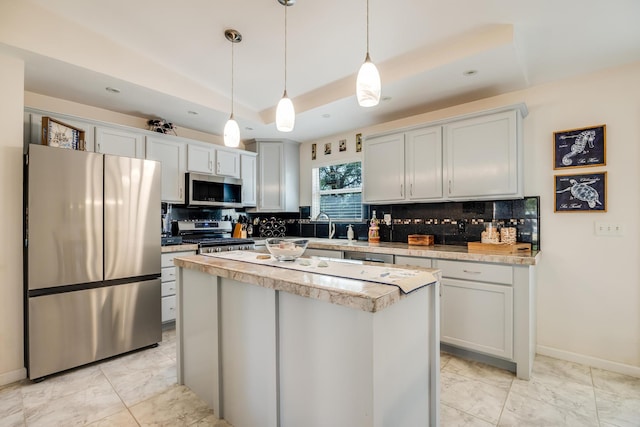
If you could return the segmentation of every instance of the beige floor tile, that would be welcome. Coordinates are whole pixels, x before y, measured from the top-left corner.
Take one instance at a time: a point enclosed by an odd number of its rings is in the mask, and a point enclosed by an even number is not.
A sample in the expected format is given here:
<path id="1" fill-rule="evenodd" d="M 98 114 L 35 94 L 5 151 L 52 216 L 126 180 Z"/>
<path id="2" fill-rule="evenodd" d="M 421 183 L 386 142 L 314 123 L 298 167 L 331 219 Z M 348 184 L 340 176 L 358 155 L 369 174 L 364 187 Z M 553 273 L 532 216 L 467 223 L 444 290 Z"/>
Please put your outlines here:
<path id="1" fill-rule="evenodd" d="M 533 399 L 526 398 L 515 393 L 510 393 L 499 421 L 498 426 L 531 427 L 548 427 L 552 426 L 565 427 L 598 427 L 598 420 L 594 417 L 590 417 L 567 410 L 562 409 L 553 405 Z"/>
<path id="2" fill-rule="evenodd" d="M 557 377 L 563 378 L 570 381 L 581 384 L 591 386 L 593 385 L 592 381 L 590 368 L 587 366 L 571 362 L 540 355 L 536 355 L 532 372 L 535 375 L 539 378 L 550 375 Z"/>
<path id="3" fill-rule="evenodd" d="M 24 416 L 23 410 L 18 411 L 20 412 L 15 412 L 11 414 L 7 414 L 6 416 L 0 416 L 0 427 L 22 427 L 26 426 Z"/>
<path id="4" fill-rule="evenodd" d="M 640 378 L 637 378 L 596 368 L 591 369 L 593 380 L 593 384 L 595 388 L 607 391 L 616 394 L 636 399 L 640 399 Z"/>
<path id="5" fill-rule="evenodd" d="M 441 411 L 440 416 L 440 425 L 443 427 L 490 427 L 496 425 L 470 415 L 455 408 L 445 405 L 440 406 Z"/>
<path id="6" fill-rule="evenodd" d="M 138 427 L 138 424 L 133 416 L 128 409 L 124 409 L 117 413 L 92 423 L 87 425 L 93 427 Z"/>
<path id="7" fill-rule="evenodd" d="M 468 378 L 476 380 L 498 387 L 502 388 L 508 391 L 515 376 L 514 373 L 485 364 L 456 357 L 452 357 L 443 370 L 445 372 L 451 372 L 462 376 Z"/>
<path id="8" fill-rule="evenodd" d="M 21 389 L 21 384 L 18 383 L 0 388 L 0 426 L 2 426 L 2 418 L 6 418 L 18 413 L 22 414 L 23 404 L 23 399 Z"/>
<path id="9" fill-rule="evenodd" d="M 102 367 L 104 373 L 113 386 L 113 387 L 128 408 L 159 393 L 163 392 L 175 385 L 177 381 L 177 375 L 175 361 L 171 360 L 160 353 L 156 353 L 158 359 L 154 361 L 148 361 L 145 356 L 135 360 L 130 360 L 129 363 L 120 365 L 114 364 L 107 365 Z"/>
<path id="10" fill-rule="evenodd" d="M 91 365 L 49 377 L 39 383 L 27 382 L 21 389 L 25 408 L 39 406 L 52 400 L 76 393 L 85 389 L 89 386 L 104 383 L 106 379 L 97 365 Z"/>
<path id="11" fill-rule="evenodd" d="M 595 390 L 598 413 L 601 422 L 606 423 L 620 427 L 636 427 L 640 426 L 640 398 L 636 398 L 612 393 L 596 388 Z"/>
<path id="12" fill-rule="evenodd" d="M 442 370 L 452 358 L 452 355 L 448 353 L 441 352 L 440 355 L 440 366 Z"/>
<path id="13" fill-rule="evenodd" d="M 515 379 L 512 385 L 510 393 L 515 393 L 526 399 L 535 399 L 555 406 L 570 411 L 576 412 L 595 419 L 597 415 L 595 397 L 593 387 L 573 382 L 551 375 L 546 375 L 539 379 L 534 373 L 529 381 Z"/>
<path id="14" fill-rule="evenodd" d="M 130 408 L 132 413 L 141 426 L 177 426 L 181 425 L 186 426 L 193 424 L 212 414 L 206 403 L 201 400 L 190 390 L 186 387 L 176 385 L 167 390 Z"/>
<path id="15" fill-rule="evenodd" d="M 74 393 L 42 401 L 37 405 L 29 405 L 26 395 L 24 399 L 26 424 L 30 427 L 45 426 L 45 427 L 62 426 L 66 427 L 84 425 L 107 417 L 125 409 L 124 405 L 109 383 L 106 379 L 93 383 L 87 383 L 83 389 Z"/>
<path id="16" fill-rule="evenodd" d="M 229 425 L 225 420 L 221 420 L 217 418 L 213 415 L 209 415 L 193 424 L 190 426 L 199 427 L 232 427 L 230 423 Z"/>
<path id="17" fill-rule="evenodd" d="M 496 386 L 480 381 L 449 372 L 441 372 L 441 403 L 463 411 L 469 414 L 491 423 L 495 424 L 498 420 L 508 394 L 508 389 Z"/>

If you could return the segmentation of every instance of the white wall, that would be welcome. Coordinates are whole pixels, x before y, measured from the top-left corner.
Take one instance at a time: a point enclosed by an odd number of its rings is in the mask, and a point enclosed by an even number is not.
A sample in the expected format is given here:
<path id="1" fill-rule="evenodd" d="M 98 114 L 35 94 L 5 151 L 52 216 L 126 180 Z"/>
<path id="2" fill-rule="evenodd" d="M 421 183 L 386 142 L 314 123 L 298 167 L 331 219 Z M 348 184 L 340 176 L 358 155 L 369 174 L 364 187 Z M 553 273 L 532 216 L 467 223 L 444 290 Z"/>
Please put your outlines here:
<path id="1" fill-rule="evenodd" d="M 24 63 L 20 60 L 0 54 L 0 69 L 2 73 L 0 80 L 0 125 L 0 137 L 0 235 L 2 239 L 0 250 L 0 386 L 13 382 L 25 377 L 23 354 L 23 302 L 22 257 L 22 187 L 23 117 Z"/>
<path id="2" fill-rule="evenodd" d="M 309 205 L 311 201 L 310 169 L 320 164 L 339 159 L 341 153 L 323 156 L 324 142 L 331 142 L 334 153 L 339 139 L 347 138 L 349 151 L 354 157 L 355 133 L 360 132 L 366 135 L 522 102 L 526 103 L 530 113 L 524 120 L 525 164 L 525 194 L 541 196 L 541 258 L 538 268 L 538 353 L 549 355 L 640 376 L 640 234 L 638 226 L 640 219 L 639 145 L 640 139 L 640 62 L 624 67 L 529 89 L 354 131 L 317 141 L 318 147 L 317 161 L 311 162 L 311 143 L 301 144 L 301 205 Z M 606 143 L 607 165 L 603 167 L 553 171 L 553 131 L 606 124 Z M 554 174 L 608 171 L 607 213 L 554 213 Z M 594 234 L 594 221 L 623 223 L 625 234 L 621 237 L 601 237 Z"/>

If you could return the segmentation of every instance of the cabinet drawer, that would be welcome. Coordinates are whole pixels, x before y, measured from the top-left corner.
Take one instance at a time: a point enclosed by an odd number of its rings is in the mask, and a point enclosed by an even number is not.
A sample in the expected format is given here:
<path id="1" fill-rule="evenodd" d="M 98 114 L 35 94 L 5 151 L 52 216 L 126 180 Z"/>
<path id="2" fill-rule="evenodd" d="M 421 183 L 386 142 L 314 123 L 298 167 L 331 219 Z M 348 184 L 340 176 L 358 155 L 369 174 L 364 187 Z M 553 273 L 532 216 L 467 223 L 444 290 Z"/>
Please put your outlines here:
<path id="1" fill-rule="evenodd" d="M 175 295 L 176 291 L 176 283 L 175 281 L 172 281 L 168 282 L 163 282 L 161 285 L 161 296 L 163 297 L 168 296 Z"/>
<path id="2" fill-rule="evenodd" d="M 414 257 L 395 255 L 395 264 L 402 265 L 416 266 L 420 267 L 431 268 L 432 266 L 432 260 L 429 258 Z"/>
<path id="3" fill-rule="evenodd" d="M 185 251 L 181 252 L 161 253 L 161 267 L 174 267 L 174 258 L 184 256 L 194 255 L 197 253 L 194 251 Z"/>
<path id="4" fill-rule="evenodd" d="M 176 295 L 170 296 L 162 297 L 161 304 L 162 322 L 173 321 L 176 317 Z"/>
<path id="5" fill-rule="evenodd" d="M 441 269 L 443 277 L 469 280 L 505 284 L 513 284 L 513 268 L 510 266 L 482 263 L 441 260 L 437 260 L 437 268 Z"/>
<path id="6" fill-rule="evenodd" d="M 165 267 L 161 269 L 161 282 L 175 281 L 176 279 L 176 268 L 174 267 Z"/>

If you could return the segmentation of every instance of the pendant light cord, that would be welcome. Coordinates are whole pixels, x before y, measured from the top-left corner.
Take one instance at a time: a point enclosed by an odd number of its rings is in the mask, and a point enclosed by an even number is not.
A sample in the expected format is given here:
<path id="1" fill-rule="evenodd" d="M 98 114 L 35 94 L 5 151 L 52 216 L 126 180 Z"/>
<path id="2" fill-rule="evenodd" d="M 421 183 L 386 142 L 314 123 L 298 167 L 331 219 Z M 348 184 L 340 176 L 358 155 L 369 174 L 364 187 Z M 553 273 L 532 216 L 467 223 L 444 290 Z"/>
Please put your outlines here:
<path id="1" fill-rule="evenodd" d="M 284 88 L 286 94 L 287 82 L 287 16 L 288 0 L 285 0 L 285 41 L 284 45 L 285 49 L 284 54 Z"/>
<path id="2" fill-rule="evenodd" d="M 231 90 L 232 88 L 231 97 L 231 116 L 233 119 L 234 107 L 234 45 L 234 41 L 230 44 L 232 45 L 231 72 Z"/>
<path id="3" fill-rule="evenodd" d="M 367 5 L 366 12 L 366 46 L 367 56 L 369 56 L 369 0 L 367 0 L 366 5 Z"/>

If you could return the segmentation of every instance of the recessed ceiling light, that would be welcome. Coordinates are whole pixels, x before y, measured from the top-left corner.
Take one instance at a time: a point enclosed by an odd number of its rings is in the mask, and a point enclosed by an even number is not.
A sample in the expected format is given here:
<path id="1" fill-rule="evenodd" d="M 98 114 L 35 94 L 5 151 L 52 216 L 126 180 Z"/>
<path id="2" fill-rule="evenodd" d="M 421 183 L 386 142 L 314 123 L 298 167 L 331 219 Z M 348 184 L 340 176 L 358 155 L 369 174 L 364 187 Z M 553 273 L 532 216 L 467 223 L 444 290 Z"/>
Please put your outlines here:
<path id="1" fill-rule="evenodd" d="M 190 115 L 196 115 L 200 114 L 196 111 L 190 110 L 186 112 Z"/>
<path id="2" fill-rule="evenodd" d="M 392 100 L 392 97 L 390 96 L 385 96 L 381 98 L 381 101 L 386 102 Z"/>
<path id="3" fill-rule="evenodd" d="M 321 117 L 326 119 L 331 117 L 331 115 L 327 113 L 323 114 L 322 113 Z"/>
<path id="4" fill-rule="evenodd" d="M 117 94 L 121 92 L 119 89 L 111 87 L 107 87 L 105 88 L 107 92 L 113 93 Z"/>
<path id="5" fill-rule="evenodd" d="M 470 69 L 472 70 L 467 70 L 462 73 L 463 75 L 464 76 L 468 77 L 476 75 L 478 72 L 478 70 Z"/>

